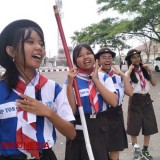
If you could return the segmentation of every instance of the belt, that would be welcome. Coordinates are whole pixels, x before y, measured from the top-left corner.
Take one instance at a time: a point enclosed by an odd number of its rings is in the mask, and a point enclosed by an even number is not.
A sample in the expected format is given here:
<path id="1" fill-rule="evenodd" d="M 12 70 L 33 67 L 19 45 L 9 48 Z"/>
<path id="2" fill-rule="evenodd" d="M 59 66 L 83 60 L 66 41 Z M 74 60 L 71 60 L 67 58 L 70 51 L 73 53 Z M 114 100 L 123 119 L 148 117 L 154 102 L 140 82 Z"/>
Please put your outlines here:
<path id="1" fill-rule="evenodd" d="M 84 113 L 86 114 L 84 115 L 86 119 L 97 119 L 103 117 L 104 117 L 105 113 L 105 111 L 101 112 L 100 112 L 93 114 L 88 114 Z M 76 115 L 75 118 L 78 119 L 80 118 L 80 115 Z"/>
<path id="2" fill-rule="evenodd" d="M 106 111 L 102 111 L 104 112 L 99 112 L 95 114 L 85 114 L 85 118 L 88 119 L 99 119 L 103 117 L 105 117 Z M 80 115 L 76 115 L 75 118 L 76 118 L 75 127 L 76 130 L 83 130 L 82 123 L 81 125 Z"/>
<path id="3" fill-rule="evenodd" d="M 83 130 L 83 129 L 82 125 L 80 125 L 76 124 L 75 127 L 76 130 Z"/>

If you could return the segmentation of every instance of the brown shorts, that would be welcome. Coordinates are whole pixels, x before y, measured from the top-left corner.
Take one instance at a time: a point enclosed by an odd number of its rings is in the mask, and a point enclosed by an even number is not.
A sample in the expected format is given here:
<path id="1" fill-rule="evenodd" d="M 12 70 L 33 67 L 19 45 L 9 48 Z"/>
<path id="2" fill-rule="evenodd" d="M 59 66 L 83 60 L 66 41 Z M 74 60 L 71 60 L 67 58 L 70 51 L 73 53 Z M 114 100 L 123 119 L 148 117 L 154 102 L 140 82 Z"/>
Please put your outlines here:
<path id="1" fill-rule="evenodd" d="M 126 133 L 124 125 L 123 113 L 122 108 L 121 106 L 117 106 L 116 108 L 112 107 L 109 108 L 106 112 L 106 116 L 108 120 L 109 127 L 108 134 L 109 137 L 107 147 L 108 145 L 108 150 L 109 152 L 114 151 L 122 151 L 126 148 L 128 148 L 128 142 Z"/>
<path id="2" fill-rule="evenodd" d="M 107 125 L 108 123 L 106 118 L 102 116 L 99 117 L 95 119 L 91 119 L 88 114 L 88 116 L 86 118 L 87 127 L 88 127 L 89 136 L 93 153 L 94 157 L 95 160 L 109 160 L 109 159 L 106 143 L 106 139 L 104 138 L 108 137 L 105 135 L 108 133 L 107 129 Z M 66 145 L 65 160 L 89 160 L 88 154 L 87 153 L 86 146 L 84 138 L 83 131 L 81 130 L 77 130 L 77 134 L 75 139 L 73 140 L 67 140 Z M 79 121 L 79 117 L 76 117 L 76 124 L 80 124 Z"/>
<path id="3" fill-rule="evenodd" d="M 140 135 L 139 134 L 142 127 L 142 135 L 150 135 L 154 134 L 158 132 L 157 124 L 155 115 L 152 103 L 153 102 L 151 99 L 149 94 L 148 93 L 143 95 L 141 94 L 135 94 L 131 97 L 129 99 L 128 113 L 127 122 L 127 134 L 129 135 L 136 136 Z"/>

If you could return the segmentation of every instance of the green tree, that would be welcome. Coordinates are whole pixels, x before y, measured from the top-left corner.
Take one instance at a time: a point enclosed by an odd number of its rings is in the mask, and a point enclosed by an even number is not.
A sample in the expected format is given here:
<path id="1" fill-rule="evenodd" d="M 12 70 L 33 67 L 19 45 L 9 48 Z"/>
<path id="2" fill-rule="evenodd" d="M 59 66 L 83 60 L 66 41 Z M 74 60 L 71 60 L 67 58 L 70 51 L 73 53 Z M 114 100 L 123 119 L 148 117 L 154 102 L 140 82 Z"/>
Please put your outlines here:
<path id="1" fill-rule="evenodd" d="M 72 43 L 74 43 L 74 44 L 87 42 L 88 43 L 91 45 L 99 44 L 102 48 L 102 46 L 106 46 L 119 50 L 121 50 L 125 48 L 129 48 L 129 46 L 124 42 L 126 39 L 126 37 L 122 35 L 124 34 L 119 34 L 116 29 L 113 29 L 116 27 L 117 19 L 115 18 L 108 18 L 104 19 L 100 22 L 97 24 L 93 24 L 83 29 L 79 32 L 78 31 L 74 32 L 74 36 L 70 38 L 72 38 Z"/>
<path id="2" fill-rule="evenodd" d="M 160 7 L 160 1 L 158 0 L 97 0 L 97 4 L 101 4 L 101 6 L 99 10 L 99 12 L 105 12 L 109 10 L 110 9 L 118 11 L 119 14 L 123 14 L 127 15 L 127 19 L 124 19 L 119 22 L 118 26 L 125 26 L 121 28 L 120 33 L 123 33 L 133 35 L 138 35 L 147 37 L 151 40 L 153 40 L 159 42 L 160 42 L 160 11 L 159 13 Z"/>
<path id="3" fill-rule="evenodd" d="M 85 28 L 83 28 L 79 33 L 78 31 L 74 32 L 74 36 L 72 37 L 73 43 L 77 44 L 75 43 L 87 42 L 90 44 L 99 44 L 103 46 L 111 46 L 116 49 L 120 48 L 121 49 L 128 48 L 129 46 L 125 44 L 126 40 L 127 40 L 132 38 L 136 36 L 142 37 L 142 36 L 154 41 L 160 42 L 160 1 L 158 0 L 97 0 L 97 4 L 100 5 L 98 13 L 110 11 L 109 10 L 111 9 L 118 12 L 119 14 L 124 15 L 123 18 L 106 18 L 101 21 L 97 24 L 93 24 Z"/>

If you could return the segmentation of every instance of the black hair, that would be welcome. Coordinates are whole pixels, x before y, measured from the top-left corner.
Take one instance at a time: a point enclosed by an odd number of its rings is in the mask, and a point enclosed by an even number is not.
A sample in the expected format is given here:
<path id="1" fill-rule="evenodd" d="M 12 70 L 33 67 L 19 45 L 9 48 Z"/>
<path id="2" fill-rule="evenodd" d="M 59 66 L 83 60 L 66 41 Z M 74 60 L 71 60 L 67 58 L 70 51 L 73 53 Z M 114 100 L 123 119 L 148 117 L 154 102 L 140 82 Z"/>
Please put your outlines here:
<path id="1" fill-rule="evenodd" d="M 145 78 L 146 79 L 149 81 L 150 80 L 150 76 L 147 70 L 142 67 L 142 63 L 140 63 L 139 66 L 141 67 L 143 75 Z M 138 80 L 135 74 L 135 73 L 134 69 L 133 69 L 130 75 L 131 81 L 134 83 L 138 83 Z M 129 69 L 129 66 L 133 63 L 131 61 L 131 57 L 127 60 L 127 65 Z M 141 55 L 140 57 L 140 58 L 142 62 Z"/>
<path id="2" fill-rule="evenodd" d="M 85 43 L 80 43 L 82 44 L 79 44 L 74 48 L 72 58 L 73 58 L 73 62 L 77 67 L 77 58 L 81 51 L 83 47 L 90 51 L 94 56 L 94 53 L 92 49 L 89 44 Z"/>
<path id="3" fill-rule="evenodd" d="M 18 68 L 17 70 L 18 64 L 16 67 L 16 62 L 13 61 L 13 57 L 10 56 L 6 51 L 6 46 L 11 46 L 15 52 L 18 51 L 20 45 L 21 47 L 21 52 L 23 57 L 24 65 L 25 68 L 25 56 L 24 45 L 25 41 L 29 39 L 31 34 L 33 30 L 37 32 L 42 40 L 45 47 L 44 38 L 44 37 L 42 29 L 34 22 L 27 20 L 22 20 L 23 23 L 23 26 L 18 26 L 18 22 L 19 24 L 21 21 L 20 19 L 19 21 L 15 21 L 15 23 L 13 22 L 6 27 L 2 32 L 0 36 L 0 65 L 7 70 L 5 72 L 2 76 L 1 79 L 5 80 L 6 83 L 8 87 L 9 93 L 8 97 L 9 97 L 13 88 L 17 88 L 16 87 L 18 83 L 20 72 L 19 74 Z M 14 27 L 13 28 L 14 24 L 17 27 L 14 33 L 11 33 L 11 29 L 12 31 Z M 27 35 L 25 36 L 26 31 L 27 31 Z M 21 69 L 20 67 L 19 69 Z"/>

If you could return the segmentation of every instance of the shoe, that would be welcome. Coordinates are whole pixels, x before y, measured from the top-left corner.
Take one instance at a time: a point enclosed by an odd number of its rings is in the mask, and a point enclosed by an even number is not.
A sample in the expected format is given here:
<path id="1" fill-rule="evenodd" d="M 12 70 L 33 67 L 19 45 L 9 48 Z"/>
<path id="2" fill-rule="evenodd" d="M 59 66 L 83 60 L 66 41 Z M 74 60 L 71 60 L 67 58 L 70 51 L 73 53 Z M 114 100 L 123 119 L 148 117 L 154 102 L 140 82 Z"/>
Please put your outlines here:
<path id="1" fill-rule="evenodd" d="M 140 160 L 146 160 L 146 158 L 141 154 Z"/>
<path id="2" fill-rule="evenodd" d="M 142 149 L 141 157 L 145 158 L 145 160 L 155 160 L 153 158 L 149 153 L 149 151 L 143 151 Z"/>
<path id="3" fill-rule="evenodd" d="M 133 156 L 135 157 L 132 159 L 137 160 L 141 160 L 141 151 L 138 144 L 135 144 L 134 147 Z"/>

